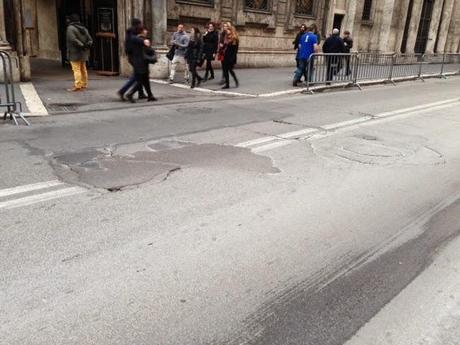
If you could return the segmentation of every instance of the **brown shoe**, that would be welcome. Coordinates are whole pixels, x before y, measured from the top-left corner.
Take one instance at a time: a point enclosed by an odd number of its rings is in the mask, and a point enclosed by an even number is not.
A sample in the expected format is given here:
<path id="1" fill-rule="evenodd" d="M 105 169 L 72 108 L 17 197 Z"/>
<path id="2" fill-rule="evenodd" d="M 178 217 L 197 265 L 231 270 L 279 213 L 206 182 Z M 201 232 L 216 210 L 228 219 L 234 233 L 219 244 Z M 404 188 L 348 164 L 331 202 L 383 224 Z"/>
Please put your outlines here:
<path id="1" fill-rule="evenodd" d="M 81 90 L 83 89 L 79 88 L 73 87 L 75 88 L 67 89 L 68 92 L 74 92 L 83 91 Z"/>

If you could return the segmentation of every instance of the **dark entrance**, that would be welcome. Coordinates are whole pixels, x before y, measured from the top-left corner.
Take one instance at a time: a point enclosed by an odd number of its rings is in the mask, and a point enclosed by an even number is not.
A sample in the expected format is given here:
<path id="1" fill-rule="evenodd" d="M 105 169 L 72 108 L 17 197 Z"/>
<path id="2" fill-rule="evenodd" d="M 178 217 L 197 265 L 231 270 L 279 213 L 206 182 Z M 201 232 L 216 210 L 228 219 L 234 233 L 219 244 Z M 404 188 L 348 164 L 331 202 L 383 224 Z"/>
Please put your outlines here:
<path id="1" fill-rule="evenodd" d="M 333 30 L 335 28 L 339 29 L 340 32 L 341 30 L 342 24 L 344 17 L 344 15 L 342 14 L 334 14 L 333 26 Z"/>
<path id="2" fill-rule="evenodd" d="M 426 49 L 428 39 L 429 31 L 432 15 L 434 4 L 434 0 L 424 0 L 418 31 L 414 51 L 416 53 L 423 54 Z"/>
<path id="3" fill-rule="evenodd" d="M 66 54 L 66 21 L 69 15 L 76 13 L 80 15 L 81 22 L 85 24 L 94 40 L 94 44 L 91 50 L 89 64 L 97 73 L 111 75 L 118 74 L 119 63 L 118 46 L 117 21 L 117 9 L 116 0 L 94 0 L 89 2 L 84 0 L 57 0 L 57 6 L 59 44 L 61 52 L 63 66 L 68 65 Z"/>

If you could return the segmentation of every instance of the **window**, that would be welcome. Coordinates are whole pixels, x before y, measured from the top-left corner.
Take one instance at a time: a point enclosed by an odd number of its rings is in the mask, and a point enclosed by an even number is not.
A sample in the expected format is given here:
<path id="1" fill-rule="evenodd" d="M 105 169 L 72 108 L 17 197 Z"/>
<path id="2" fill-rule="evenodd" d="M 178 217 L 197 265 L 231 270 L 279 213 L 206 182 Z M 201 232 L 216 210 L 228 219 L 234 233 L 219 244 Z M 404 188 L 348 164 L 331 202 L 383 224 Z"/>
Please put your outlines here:
<path id="1" fill-rule="evenodd" d="M 245 9 L 249 10 L 262 11 L 269 11 L 270 9 L 270 1 L 268 0 L 245 0 Z"/>
<path id="2" fill-rule="evenodd" d="M 362 16 L 362 20 L 366 21 L 370 21 L 371 19 L 372 4 L 372 0 L 365 0 L 364 2 L 364 6 Z"/>
<path id="3" fill-rule="evenodd" d="M 313 9 L 314 1 L 312 0 L 296 0 L 295 13 L 295 14 L 302 15 L 313 15 Z"/>

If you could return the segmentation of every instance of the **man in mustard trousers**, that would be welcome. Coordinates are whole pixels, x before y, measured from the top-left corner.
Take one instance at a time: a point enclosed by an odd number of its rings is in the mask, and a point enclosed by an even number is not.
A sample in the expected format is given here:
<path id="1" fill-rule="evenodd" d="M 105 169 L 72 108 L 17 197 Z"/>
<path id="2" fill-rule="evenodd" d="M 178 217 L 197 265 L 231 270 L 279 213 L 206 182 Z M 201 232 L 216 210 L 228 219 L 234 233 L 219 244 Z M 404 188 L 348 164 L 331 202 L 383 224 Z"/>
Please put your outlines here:
<path id="1" fill-rule="evenodd" d="M 80 23 L 80 17 L 76 14 L 72 14 L 69 18 L 70 23 L 67 28 L 66 36 L 67 52 L 67 57 L 71 64 L 74 76 L 74 88 L 67 90 L 73 92 L 85 90 L 88 86 L 88 74 L 86 65 L 89 55 L 90 48 L 93 43 L 93 41 L 86 27 Z"/>

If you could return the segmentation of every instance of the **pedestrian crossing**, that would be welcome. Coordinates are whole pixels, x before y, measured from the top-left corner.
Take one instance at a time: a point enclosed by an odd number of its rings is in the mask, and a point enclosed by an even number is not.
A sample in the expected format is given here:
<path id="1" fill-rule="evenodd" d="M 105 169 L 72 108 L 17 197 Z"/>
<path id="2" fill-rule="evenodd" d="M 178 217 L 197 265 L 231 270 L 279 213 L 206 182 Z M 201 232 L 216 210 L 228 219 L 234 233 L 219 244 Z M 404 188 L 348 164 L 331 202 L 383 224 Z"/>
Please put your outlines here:
<path id="1" fill-rule="evenodd" d="M 11 209 L 28 206 L 39 203 L 51 200 L 67 197 L 84 193 L 87 191 L 85 188 L 69 185 L 57 180 L 48 181 L 24 185 L 4 189 L 0 189 L 0 210 L 5 209 Z"/>

